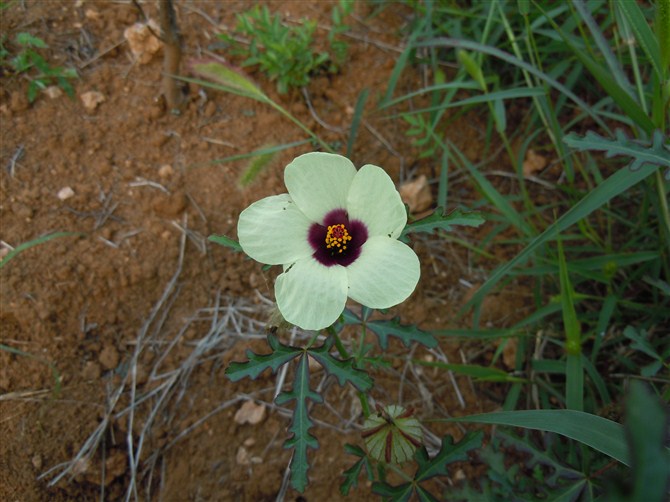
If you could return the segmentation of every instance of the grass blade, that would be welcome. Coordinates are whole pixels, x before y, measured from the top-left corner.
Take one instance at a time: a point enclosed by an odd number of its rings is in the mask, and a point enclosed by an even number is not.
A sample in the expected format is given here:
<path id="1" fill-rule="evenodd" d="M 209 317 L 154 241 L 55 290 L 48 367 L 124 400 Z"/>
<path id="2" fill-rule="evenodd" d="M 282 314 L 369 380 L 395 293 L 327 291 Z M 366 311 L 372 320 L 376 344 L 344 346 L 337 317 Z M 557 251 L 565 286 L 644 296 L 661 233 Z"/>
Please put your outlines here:
<path id="1" fill-rule="evenodd" d="M 498 425 L 504 425 L 557 433 L 585 444 L 609 456 L 630 467 L 630 459 L 623 426 L 610 420 L 594 415 L 574 410 L 528 410 L 526 411 L 507 411 L 436 420 L 442 422 L 465 422 Z"/>
<path id="2" fill-rule="evenodd" d="M 579 321 L 575 309 L 575 297 L 570 280 L 562 243 L 559 237 L 558 242 L 559 266 L 560 293 L 563 321 L 566 338 L 567 363 L 566 368 L 566 401 L 568 409 L 583 411 L 583 371 L 581 361 L 581 337 Z"/>
<path id="3" fill-rule="evenodd" d="M 82 236 L 86 234 L 76 232 L 56 232 L 40 237 L 21 244 L 9 252 L 0 262 L 0 269 L 15 257 L 22 252 L 30 248 L 47 242 L 53 239 L 70 236 Z"/>
<path id="4" fill-rule="evenodd" d="M 615 2 L 614 6 L 622 12 L 628 21 L 634 33 L 637 41 L 648 57 L 660 81 L 662 81 L 664 73 L 658 41 L 656 39 L 639 6 L 636 2 Z"/>
<path id="5" fill-rule="evenodd" d="M 562 232 L 587 216 L 617 196 L 654 173 L 659 167 L 647 164 L 634 171 L 625 168 L 620 170 L 605 180 L 574 205 L 554 223 L 545 229 L 541 234 L 536 237 L 518 254 L 512 259 L 494 271 L 487 280 L 472 297 L 464 308 L 468 308 L 481 302 L 483 298 L 497 283 L 515 267 L 527 260 L 538 247 L 553 239 Z"/>
<path id="6" fill-rule="evenodd" d="M 355 141 L 365 105 L 369 94 L 369 89 L 365 88 L 360 93 L 355 106 L 351 124 L 347 143 L 346 156 L 347 158 L 351 158 Z"/>

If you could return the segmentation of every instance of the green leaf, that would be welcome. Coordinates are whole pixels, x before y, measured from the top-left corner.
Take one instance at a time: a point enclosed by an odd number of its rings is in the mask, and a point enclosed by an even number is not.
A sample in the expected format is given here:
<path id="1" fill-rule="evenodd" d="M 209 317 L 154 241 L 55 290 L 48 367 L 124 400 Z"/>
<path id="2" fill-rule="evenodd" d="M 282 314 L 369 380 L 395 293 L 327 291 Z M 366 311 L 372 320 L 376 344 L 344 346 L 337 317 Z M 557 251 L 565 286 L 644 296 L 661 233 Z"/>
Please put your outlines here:
<path id="1" fill-rule="evenodd" d="M 639 6 L 636 2 L 627 2 L 615 2 L 614 6 L 623 12 L 631 27 L 634 33 L 637 41 L 647 55 L 658 77 L 659 81 L 663 80 L 664 73 L 661 59 L 661 55 L 658 42 L 646 19 Z"/>
<path id="2" fill-rule="evenodd" d="M 637 170 L 646 165 L 670 168 L 670 148 L 664 135 L 659 129 L 654 131 L 651 144 L 629 139 L 621 129 L 615 131 L 616 139 L 605 138 L 589 130 L 583 138 L 574 133 L 567 135 L 563 140 L 569 147 L 581 151 L 589 150 L 604 151 L 607 158 L 620 155 L 632 157 L 632 162 L 629 167 L 632 170 Z"/>
<path id="3" fill-rule="evenodd" d="M 254 99 L 266 103 L 269 99 L 249 78 L 223 63 L 212 61 L 206 62 L 198 62 L 192 63 L 191 68 L 196 75 L 218 84 L 218 88 L 224 91 Z"/>
<path id="4" fill-rule="evenodd" d="M 598 209 L 617 196 L 655 172 L 658 167 L 645 164 L 637 170 L 621 169 L 605 180 L 587 194 L 567 211 L 554 223 L 544 230 L 540 235 L 536 237 L 517 255 L 492 273 L 487 280 L 477 291 L 466 305 L 466 307 L 479 303 L 488 292 L 506 275 L 516 266 L 526 261 L 537 248 L 556 237 L 560 233 Z"/>
<path id="5" fill-rule="evenodd" d="M 374 482 L 372 486 L 372 492 L 386 498 L 383 500 L 394 502 L 408 502 L 413 492 L 413 485 L 410 483 L 405 483 L 397 486 L 393 486 L 383 482 Z"/>
<path id="6" fill-rule="evenodd" d="M 477 227 L 485 222 L 484 218 L 477 212 L 465 212 L 459 209 L 456 209 L 447 215 L 443 207 L 438 207 L 431 215 L 411 223 L 406 226 L 401 235 L 403 237 L 410 233 L 422 232 L 431 233 L 436 230 L 451 231 L 451 227 L 456 225 L 463 226 Z"/>
<path id="7" fill-rule="evenodd" d="M 235 251 L 239 252 L 243 252 L 241 245 L 235 240 L 224 235 L 210 235 L 208 238 L 209 241 L 216 243 L 225 247 L 231 248 Z"/>
<path id="8" fill-rule="evenodd" d="M 241 174 L 239 178 L 239 184 L 243 187 L 247 187 L 256 180 L 258 176 L 275 157 L 276 151 L 274 146 L 270 146 L 262 148 L 268 151 L 266 153 L 252 157 L 250 162 Z"/>
<path id="9" fill-rule="evenodd" d="M 390 464 L 401 464 L 412 458 L 417 447 L 421 445 L 422 435 L 420 423 L 412 414 L 412 409 L 407 410 L 399 405 L 389 405 L 383 408 L 378 407 L 378 412 L 370 415 L 364 422 L 362 435 L 371 458 Z"/>
<path id="10" fill-rule="evenodd" d="M 559 268 L 560 294 L 563 322 L 566 339 L 567 362 L 566 367 L 566 401 L 568 408 L 575 410 L 582 411 L 583 407 L 583 387 L 584 381 L 581 360 L 581 334 L 580 325 L 575 308 L 575 296 L 569 276 L 561 239 L 559 237 L 558 242 Z"/>
<path id="11" fill-rule="evenodd" d="M 307 473 L 309 466 L 307 455 L 307 448 L 318 449 L 318 441 L 308 430 L 314 425 L 308 415 L 307 402 L 308 398 L 317 403 L 321 403 L 324 399 L 309 388 L 309 372 L 308 359 L 303 351 L 297 366 L 292 389 L 290 392 L 283 392 L 276 399 L 277 405 L 282 405 L 292 400 L 297 401 L 289 431 L 294 435 L 283 444 L 286 449 L 294 448 L 294 452 L 290 463 L 291 475 L 291 486 L 299 492 L 303 493 L 308 482 Z"/>
<path id="12" fill-rule="evenodd" d="M 330 352 L 334 342 L 334 337 L 330 335 L 321 347 L 309 349 L 308 354 L 319 362 L 327 373 L 336 377 L 340 386 L 344 386 L 348 382 L 362 392 L 368 392 L 373 386 L 373 381 L 366 371 L 355 368 L 353 358 L 342 360 L 334 357 Z"/>
<path id="13" fill-rule="evenodd" d="M 474 364 L 457 364 L 445 363 L 438 361 L 413 360 L 414 363 L 424 366 L 442 368 L 440 369 L 450 370 L 456 373 L 472 377 L 479 381 L 506 382 L 515 382 L 522 383 L 527 381 L 523 378 L 515 377 L 500 369 L 493 367 L 487 367 Z"/>
<path id="14" fill-rule="evenodd" d="M 48 46 L 41 38 L 33 36 L 29 33 L 24 32 L 17 34 L 16 39 L 17 43 L 25 47 L 44 48 L 48 48 Z"/>
<path id="15" fill-rule="evenodd" d="M 632 380 L 626 408 L 626 428 L 631 448 L 631 458 L 634 476 L 634 484 L 632 500 L 647 501 L 663 500 L 668 484 L 668 476 L 670 472 L 670 452 L 662 446 L 667 441 L 668 425 L 668 412 L 657 398 L 644 383 Z"/>
<path id="16" fill-rule="evenodd" d="M 262 372 L 269 368 L 275 373 L 277 369 L 299 355 L 304 353 L 301 349 L 281 344 L 275 335 L 268 335 L 267 339 L 272 350 L 271 354 L 261 355 L 256 354 L 248 350 L 246 354 L 249 360 L 245 362 L 231 362 L 225 372 L 226 375 L 231 381 L 236 382 L 243 378 L 248 377 L 255 380 Z"/>
<path id="17" fill-rule="evenodd" d="M 353 466 L 346 470 L 343 474 L 344 479 L 340 486 L 340 491 L 344 496 L 348 495 L 352 487 L 355 488 L 358 486 L 358 479 L 364 466 L 367 474 L 368 480 L 373 481 L 373 471 L 372 466 L 364 450 L 355 445 L 345 444 L 344 448 L 347 453 L 360 457 L 358 461 Z"/>
<path id="18" fill-rule="evenodd" d="M 647 339 L 647 335 L 643 330 L 641 334 L 637 329 L 631 326 L 626 326 L 623 332 L 624 336 L 633 341 L 631 348 L 642 352 L 653 358 L 663 362 L 662 358 L 652 346 Z"/>
<path id="19" fill-rule="evenodd" d="M 650 134 L 654 130 L 654 125 L 652 121 L 635 99 L 624 88 L 620 86 L 612 76 L 609 70 L 601 65 L 589 56 L 586 50 L 575 45 L 571 40 L 549 16 L 548 19 L 550 23 L 576 57 L 598 82 L 605 91 L 624 112 L 627 116 L 635 122 L 645 131 Z"/>
<path id="20" fill-rule="evenodd" d="M 431 333 L 424 331 L 413 325 L 401 325 L 398 317 L 391 320 L 381 320 L 368 322 L 366 326 L 377 335 L 381 347 L 385 350 L 388 348 L 388 337 L 392 336 L 401 340 L 406 347 L 409 347 L 412 342 L 420 343 L 426 347 L 433 348 L 437 346 L 437 340 Z"/>
<path id="21" fill-rule="evenodd" d="M 440 450 L 434 458 L 430 459 L 424 446 L 417 452 L 416 459 L 418 463 L 418 468 L 415 477 L 417 482 L 426 480 L 439 475 L 449 475 L 445 465 L 455 462 L 467 460 L 467 453 L 474 449 L 481 448 L 483 437 L 483 431 L 473 431 L 467 433 L 458 443 L 454 444 L 451 436 L 447 435 L 443 437 Z"/>
<path id="22" fill-rule="evenodd" d="M 626 443 L 623 426 L 610 420 L 584 412 L 572 410 L 529 410 L 525 411 L 508 411 L 487 413 L 455 418 L 440 419 L 436 421 L 457 422 L 465 422 L 512 426 L 557 433 L 585 444 L 613 458 L 626 465 L 630 466 L 630 458 Z"/>
<path id="23" fill-rule="evenodd" d="M 70 236 L 84 236 L 85 234 L 78 232 L 55 232 L 50 234 L 22 243 L 8 253 L 0 262 L 0 268 L 4 267 L 8 262 L 24 251 L 30 248 L 47 242 L 53 239 Z"/>

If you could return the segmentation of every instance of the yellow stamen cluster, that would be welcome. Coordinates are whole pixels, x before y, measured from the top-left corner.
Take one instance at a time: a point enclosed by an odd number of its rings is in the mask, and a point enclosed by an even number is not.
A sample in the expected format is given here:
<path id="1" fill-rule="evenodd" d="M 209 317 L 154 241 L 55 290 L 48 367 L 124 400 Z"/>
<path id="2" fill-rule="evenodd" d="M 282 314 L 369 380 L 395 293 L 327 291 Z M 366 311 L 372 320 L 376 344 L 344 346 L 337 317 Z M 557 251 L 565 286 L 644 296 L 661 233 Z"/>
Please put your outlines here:
<path id="1" fill-rule="evenodd" d="M 347 249 L 347 243 L 353 239 L 348 232 L 344 224 L 329 225 L 327 231 L 325 241 L 327 249 L 331 250 L 331 253 L 341 253 Z"/>

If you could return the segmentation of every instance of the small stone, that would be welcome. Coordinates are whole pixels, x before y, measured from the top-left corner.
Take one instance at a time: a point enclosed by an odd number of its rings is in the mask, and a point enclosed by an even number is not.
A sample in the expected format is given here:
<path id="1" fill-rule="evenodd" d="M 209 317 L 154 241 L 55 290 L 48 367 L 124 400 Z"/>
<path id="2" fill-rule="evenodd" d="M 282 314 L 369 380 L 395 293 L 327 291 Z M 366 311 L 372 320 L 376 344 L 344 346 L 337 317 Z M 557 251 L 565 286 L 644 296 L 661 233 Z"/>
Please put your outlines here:
<path id="1" fill-rule="evenodd" d="M 31 459 L 32 464 L 34 468 L 38 471 L 42 470 L 43 464 L 43 460 L 40 454 L 35 454 Z"/>
<path id="2" fill-rule="evenodd" d="M 236 454 L 236 461 L 238 465 L 250 465 L 251 463 L 251 456 L 248 451 L 244 446 L 240 446 Z"/>
<path id="3" fill-rule="evenodd" d="M 147 64 L 158 51 L 161 47 L 162 43 L 153 33 L 160 33 L 160 29 L 154 20 L 149 20 L 149 23 L 137 23 L 127 28 L 124 32 L 124 37 L 127 41 L 133 55 L 139 64 Z"/>
<path id="4" fill-rule="evenodd" d="M 70 186 L 62 188 L 57 194 L 57 197 L 62 201 L 66 200 L 74 196 L 76 194 Z"/>
<path id="5" fill-rule="evenodd" d="M 523 174 L 526 176 L 530 176 L 543 169 L 547 164 L 547 159 L 541 155 L 538 154 L 531 149 L 526 152 L 526 157 L 524 161 L 522 166 Z"/>
<path id="6" fill-rule="evenodd" d="M 99 356 L 99 361 L 105 370 L 111 370 L 117 367 L 119 362 L 119 354 L 116 348 L 112 345 L 107 345 L 101 352 Z"/>
<path id="7" fill-rule="evenodd" d="M 409 207 L 411 213 L 416 214 L 429 209 L 433 201 L 430 189 L 426 176 L 422 175 L 412 181 L 406 182 L 400 186 L 399 191 L 401 198 Z"/>
<path id="8" fill-rule="evenodd" d="M 459 469 L 455 472 L 454 476 L 454 480 L 457 482 L 467 479 L 464 471 L 462 470 L 464 469 Z"/>
<path id="9" fill-rule="evenodd" d="M 97 10 L 90 8 L 85 11 L 85 17 L 90 20 L 94 21 L 99 19 L 100 18 L 100 14 Z"/>
<path id="10" fill-rule="evenodd" d="M 256 442 L 255 438 L 251 437 L 248 437 L 243 443 L 244 446 L 249 447 L 253 446 Z"/>
<path id="11" fill-rule="evenodd" d="M 172 176 L 174 172 L 174 170 L 171 165 L 167 164 L 160 166 L 158 173 L 160 177 L 164 179 Z"/>
<path id="12" fill-rule="evenodd" d="M 106 100 L 106 99 L 102 93 L 97 91 L 89 91 L 81 94 L 80 98 L 86 110 L 90 112 L 95 110 L 98 106 Z"/>
<path id="13" fill-rule="evenodd" d="M 56 99 L 62 96 L 63 95 L 63 91 L 57 86 L 51 85 L 53 86 L 48 86 L 43 92 L 51 99 Z"/>
<path id="14" fill-rule="evenodd" d="M 257 404 L 252 401 L 245 401 L 241 407 L 237 411 L 234 417 L 235 423 L 242 424 L 248 423 L 254 425 L 263 421 L 266 415 L 266 408 L 264 404 Z"/>

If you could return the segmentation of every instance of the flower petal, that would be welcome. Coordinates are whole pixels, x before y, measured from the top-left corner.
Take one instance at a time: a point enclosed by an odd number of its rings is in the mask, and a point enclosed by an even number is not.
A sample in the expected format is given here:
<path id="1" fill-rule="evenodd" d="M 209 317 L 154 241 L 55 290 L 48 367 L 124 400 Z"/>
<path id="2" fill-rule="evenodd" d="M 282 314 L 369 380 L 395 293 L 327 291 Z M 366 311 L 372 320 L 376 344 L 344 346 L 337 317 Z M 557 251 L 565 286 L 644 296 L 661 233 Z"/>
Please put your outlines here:
<path id="1" fill-rule="evenodd" d="M 411 248 L 398 240 L 383 236 L 376 236 L 368 239 L 362 247 L 362 252 L 358 259 L 346 268 L 349 279 L 349 289 L 348 296 L 363 305 L 373 308 L 387 308 L 399 304 L 409 297 L 414 290 L 420 276 L 420 264 L 417 256 Z"/>
<path id="2" fill-rule="evenodd" d="M 340 266 L 325 267 L 311 257 L 298 261 L 283 273 L 277 277 L 275 284 L 275 294 L 278 307 L 282 315 L 287 321 L 304 329 L 317 330 L 325 328 L 333 324 L 344 310 L 347 297 L 347 274 L 345 268 Z"/>
<path id="3" fill-rule="evenodd" d="M 382 235 L 393 238 L 397 238 L 405 227 L 407 220 L 405 207 L 393 182 L 386 172 L 379 167 L 369 164 L 362 167 L 357 173 L 351 185 L 348 197 L 347 208 L 350 219 L 356 219 L 362 221 L 367 227 L 369 236 Z"/>
<path id="4" fill-rule="evenodd" d="M 324 215 L 334 209 L 345 209 L 349 188 L 356 173 L 356 169 L 349 159 L 339 155 L 320 152 L 314 152 L 302 155 L 296 158 L 286 167 L 284 177 L 286 186 L 290 195 L 304 214 L 314 222 L 322 224 Z"/>
<path id="5" fill-rule="evenodd" d="M 288 194 L 282 194 L 262 199 L 250 205 L 240 215 L 238 223 L 238 236 L 240 244 L 247 255 L 260 262 L 273 265 L 291 263 L 297 260 L 311 255 L 313 251 L 307 239 L 308 231 L 311 222 L 299 209 Z"/>

